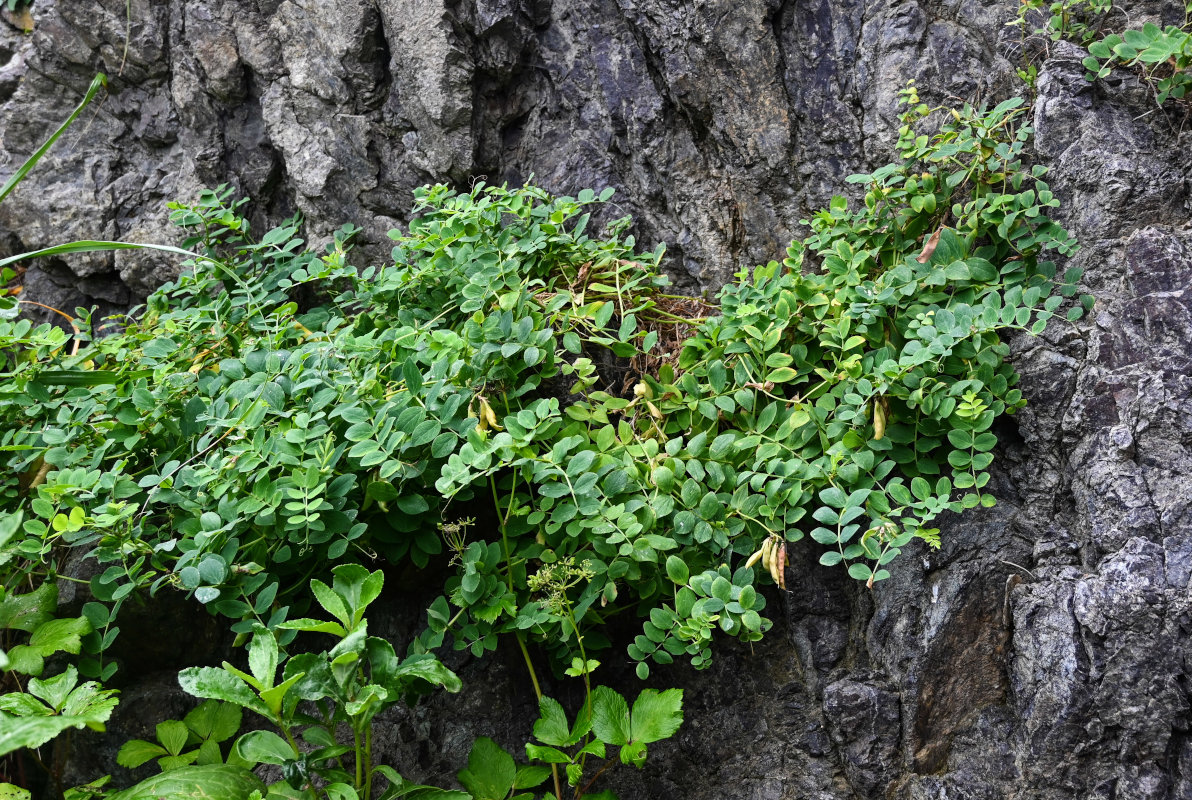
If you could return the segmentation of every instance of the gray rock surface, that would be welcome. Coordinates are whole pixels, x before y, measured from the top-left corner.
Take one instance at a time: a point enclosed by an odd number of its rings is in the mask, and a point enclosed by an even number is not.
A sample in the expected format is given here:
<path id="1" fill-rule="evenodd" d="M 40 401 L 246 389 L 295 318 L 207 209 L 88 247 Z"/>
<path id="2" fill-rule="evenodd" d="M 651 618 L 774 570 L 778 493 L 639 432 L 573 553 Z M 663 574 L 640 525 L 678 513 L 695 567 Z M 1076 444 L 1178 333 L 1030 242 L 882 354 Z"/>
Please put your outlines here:
<path id="1" fill-rule="evenodd" d="M 843 177 L 888 157 L 897 90 L 912 76 L 928 98 L 1001 98 L 1013 92 L 1021 45 L 1007 27 L 1018 5 L 1008 0 L 828 0 L 715 3 L 612 0 L 134 0 L 126 62 L 124 0 L 36 0 L 36 32 L 26 37 L 0 22 L 0 141 L 13 169 L 76 103 L 97 68 L 112 74 L 112 88 L 0 211 L 0 243 L 10 252 L 80 237 L 172 242 L 163 203 L 227 181 L 254 198 L 258 226 L 300 210 L 315 241 L 349 220 L 365 228 L 364 256 L 384 258 L 384 231 L 404 218 L 411 188 L 428 181 L 536 180 L 560 193 L 606 184 L 619 188 L 617 212 L 634 213 L 642 242 L 668 241 L 671 271 L 686 290 L 714 289 L 741 266 L 778 257 L 802 217 L 845 188 Z M 804 547 L 786 593 L 769 597 L 776 629 L 755 648 L 722 644 L 710 671 L 674 670 L 651 680 L 686 687 L 687 722 L 676 739 L 654 745 L 646 771 L 611 773 L 621 799 L 1084 798 L 1192 799 L 1189 687 L 1192 649 L 1192 139 L 1181 111 L 1156 112 L 1147 88 L 1126 71 L 1093 86 L 1084 80 L 1080 48 L 1062 43 L 1024 51 L 1038 62 L 1035 148 L 1082 249 L 1074 258 L 1098 304 L 1087 320 L 1012 341 L 1029 407 L 1003 424 L 994 490 L 1000 505 L 945 521 L 942 551 L 913 550 L 872 593 L 817 563 Z M 533 702 L 515 652 L 455 662 L 469 689 L 386 719 L 376 744 L 383 756 L 411 778 L 444 782 L 463 764 L 473 735 L 489 735 L 518 748 L 529 732 Z M 52 305 L 122 307 L 171 274 L 173 263 L 157 256 L 120 254 L 38 264 L 26 275 L 26 296 Z M 1183 18 L 1178 2 L 1127 4 L 1132 20 Z M 399 614 L 386 623 L 396 641 L 408 640 L 414 621 Z M 602 667 L 635 691 L 625 664 Z"/>

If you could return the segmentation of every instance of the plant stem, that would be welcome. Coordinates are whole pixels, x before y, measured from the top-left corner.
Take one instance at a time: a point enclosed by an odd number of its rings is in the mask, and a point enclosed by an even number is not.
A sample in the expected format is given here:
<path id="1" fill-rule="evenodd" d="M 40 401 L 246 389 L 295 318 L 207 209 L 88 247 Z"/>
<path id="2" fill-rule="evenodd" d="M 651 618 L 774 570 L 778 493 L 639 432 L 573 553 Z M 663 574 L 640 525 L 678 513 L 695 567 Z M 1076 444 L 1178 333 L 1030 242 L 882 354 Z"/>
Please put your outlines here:
<path id="1" fill-rule="evenodd" d="M 362 780 L 362 756 L 361 737 L 359 729 L 353 724 L 353 729 L 355 756 L 354 762 L 355 772 L 355 779 L 354 781 L 356 790 L 360 791 Z"/>
<path id="2" fill-rule="evenodd" d="M 519 631 L 515 636 L 527 667 L 535 694 L 540 703 L 543 697 L 540 686 L 527 647 L 524 634 Z M 556 796 L 557 800 L 562 800 L 561 782 L 558 765 L 552 763 L 551 767 Z"/>
<path id="3" fill-rule="evenodd" d="M 600 776 L 614 763 L 612 759 L 607 759 L 605 762 L 592 778 L 576 793 L 576 800 L 580 800 L 586 793 Z"/>

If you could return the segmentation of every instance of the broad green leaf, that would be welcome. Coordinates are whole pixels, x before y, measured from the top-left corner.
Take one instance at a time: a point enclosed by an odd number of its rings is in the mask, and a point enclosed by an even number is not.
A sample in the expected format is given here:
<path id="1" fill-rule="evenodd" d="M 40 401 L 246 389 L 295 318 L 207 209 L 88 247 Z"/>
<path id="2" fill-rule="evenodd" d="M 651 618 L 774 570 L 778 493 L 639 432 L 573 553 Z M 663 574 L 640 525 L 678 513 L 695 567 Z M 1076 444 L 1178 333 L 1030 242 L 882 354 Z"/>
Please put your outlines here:
<path id="1" fill-rule="evenodd" d="M 23 594 L 8 594 L 0 603 L 0 629 L 6 628 L 31 632 L 46 622 L 52 619 L 57 607 L 58 591 L 53 583 L 44 583 L 33 591 Z"/>
<path id="2" fill-rule="evenodd" d="M 527 758 L 540 761 L 551 764 L 566 763 L 571 763 L 571 757 L 564 752 L 555 747 L 549 746 L 540 746 L 528 742 L 525 746 Z"/>
<path id="3" fill-rule="evenodd" d="M 518 767 L 513 789 L 526 789 L 536 787 L 548 779 L 552 773 L 550 768 L 542 765 L 527 765 Z"/>
<path id="4" fill-rule="evenodd" d="M 620 759 L 622 763 L 640 768 L 644 765 L 647 753 L 647 749 L 645 743 L 641 742 L 631 742 L 620 750 Z"/>
<path id="5" fill-rule="evenodd" d="M 413 678 L 424 680 L 435 686 L 439 686 L 452 693 L 458 693 L 462 687 L 462 683 L 458 676 L 430 654 L 423 654 L 410 656 L 403 660 L 393 673 L 393 678 L 405 685 L 406 679 Z"/>
<path id="6" fill-rule="evenodd" d="M 513 758 L 492 740 L 486 737 L 476 738 L 469 756 L 467 768 L 459 772 L 457 777 L 462 785 L 474 796 L 475 800 L 504 800 L 513 789 L 517 775 L 517 769 Z"/>
<path id="7" fill-rule="evenodd" d="M 160 800 L 165 797 L 174 800 L 248 800 L 254 792 L 265 793 L 265 784 L 248 770 L 242 767 L 227 765 L 206 765 L 185 767 L 151 777 L 128 789 L 110 796 L 108 800 Z"/>
<path id="8" fill-rule="evenodd" d="M 690 577 L 690 572 L 688 567 L 684 561 L 677 556 L 672 555 L 667 558 L 665 566 L 668 577 L 675 583 L 679 585 L 685 585 Z"/>
<path id="9" fill-rule="evenodd" d="M 0 729 L 0 756 L 19 749 L 40 747 L 63 731 L 72 728 L 79 728 L 98 724 L 89 717 L 46 716 L 13 718 L 4 719 Z"/>
<path id="10" fill-rule="evenodd" d="M 351 630 L 352 626 L 352 616 L 342 597 L 321 581 L 315 579 L 310 582 L 310 587 L 317 600 L 324 610 L 340 622 L 346 629 Z"/>
<path id="11" fill-rule="evenodd" d="M 251 673 L 258 683 L 259 687 L 258 691 L 262 691 L 273 687 L 278 663 L 278 646 L 275 636 L 272 631 L 264 630 L 257 630 L 252 636 L 249 647 L 248 658 Z"/>

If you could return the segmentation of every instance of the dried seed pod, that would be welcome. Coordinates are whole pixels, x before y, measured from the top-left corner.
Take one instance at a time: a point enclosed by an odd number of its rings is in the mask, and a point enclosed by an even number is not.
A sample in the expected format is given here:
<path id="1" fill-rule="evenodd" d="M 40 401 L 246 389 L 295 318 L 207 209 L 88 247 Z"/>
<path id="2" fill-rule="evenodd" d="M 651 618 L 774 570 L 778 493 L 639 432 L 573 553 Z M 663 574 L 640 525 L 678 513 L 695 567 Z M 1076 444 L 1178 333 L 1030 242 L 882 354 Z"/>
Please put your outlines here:
<path id="1" fill-rule="evenodd" d="M 874 414 L 873 423 L 874 421 L 874 441 L 880 440 L 884 437 L 886 426 L 886 413 L 881 402 L 875 401 L 873 410 Z"/>
<path id="2" fill-rule="evenodd" d="M 777 585 L 782 588 L 783 581 L 782 576 L 781 555 L 784 551 L 785 544 L 779 545 L 777 541 L 773 541 L 769 568 L 771 576 Z"/>
<path id="3" fill-rule="evenodd" d="M 786 590 L 785 577 L 785 573 L 788 562 L 786 541 L 783 541 L 778 548 L 776 560 L 779 577 L 778 584 L 780 589 Z"/>

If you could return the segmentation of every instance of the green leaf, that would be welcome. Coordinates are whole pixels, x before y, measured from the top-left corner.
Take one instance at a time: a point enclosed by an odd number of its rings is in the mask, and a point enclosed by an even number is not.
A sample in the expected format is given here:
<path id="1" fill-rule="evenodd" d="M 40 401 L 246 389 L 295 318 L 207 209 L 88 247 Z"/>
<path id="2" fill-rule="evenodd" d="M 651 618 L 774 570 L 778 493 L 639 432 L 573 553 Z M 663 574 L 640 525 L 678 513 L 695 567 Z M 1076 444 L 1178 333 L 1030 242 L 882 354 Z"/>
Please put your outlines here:
<path id="1" fill-rule="evenodd" d="M 57 607 L 58 591 L 53 583 L 44 583 L 33 591 L 25 594 L 8 594 L 0 603 L 0 629 L 6 628 L 31 632 L 44 623 L 52 619 Z"/>
<path id="2" fill-rule="evenodd" d="M 665 566 L 668 577 L 675 583 L 681 585 L 685 585 L 690 577 L 690 572 L 685 562 L 677 556 L 672 555 L 667 558 Z"/>
<path id="3" fill-rule="evenodd" d="M 562 751 L 555 747 L 549 746 L 539 746 L 528 742 L 525 746 L 527 757 L 531 759 L 544 762 L 549 764 L 566 763 L 571 763 L 572 758 Z"/>
<path id="4" fill-rule="evenodd" d="M 183 256 L 189 259 L 196 259 L 195 253 L 175 247 L 163 245 L 110 241 L 81 240 L 15 255 L 0 260 L 0 268 L 30 258 L 40 258 L 85 252 L 100 252 L 120 250 L 131 250 L 148 249 Z M 115 380 L 104 380 L 115 384 Z"/>
<path id="5" fill-rule="evenodd" d="M 646 758 L 646 747 L 645 743 L 637 742 L 631 742 L 620 750 L 620 759 L 622 763 L 640 768 L 643 766 Z"/>
<path id="6" fill-rule="evenodd" d="M 166 720 L 156 726 L 157 738 L 170 755 L 179 755 L 185 746 L 189 737 L 189 731 L 184 722 L 177 720 Z"/>
<path id="7" fill-rule="evenodd" d="M 682 705 L 682 689 L 670 689 L 660 692 L 649 688 L 642 691 L 634 703 L 631 714 L 631 739 L 636 742 L 649 743 L 668 738 L 678 730 L 683 720 Z"/>
<path id="8" fill-rule="evenodd" d="M 227 765 L 205 765 L 184 767 L 154 776 L 128 789 L 110 796 L 107 800 L 159 800 L 164 797 L 173 800 L 249 800 L 255 791 L 263 795 L 266 789 L 265 784 L 248 770 L 242 767 Z"/>
<path id="9" fill-rule="evenodd" d="M 337 622 L 307 618 L 298 618 L 300 619 L 288 620 L 278 625 L 279 629 L 331 634 L 340 637 L 347 636 L 347 631 Z"/>
<path id="10" fill-rule="evenodd" d="M 549 767 L 538 765 L 527 765 L 518 767 L 514 785 L 514 790 L 532 788 L 538 786 L 550 777 L 552 772 Z"/>
<path id="11" fill-rule="evenodd" d="M 561 705 L 556 701 L 548 697 L 541 697 L 540 702 L 540 717 L 533 725 L 533 735 L 540 741 L 548 745 L 563 746 L 569 746 L 575 742 L 571 740 L 569 727 L 565 713 Z"/>
<path id="12" fill-rule="evenodd" d="M 248 659 L 251 673 L 258 682 L 261 690 L 273 688 L 278 662 L 278 648 L 276 638 L 272 631 L 264 630 L 258 630 L 252 637 L 249 648 Z"/>
<path id="13" fill-rule="evenodd" d="M 297 755 L 287 742 L 277 734 L 271 731 L 259 730 L 246 733 L 239 737 L 233 747 L 233 753 L 239 758 L 251 765 L 262 763 L 276 765 L 281 765 L 296 759 Z"/>
<path id="14" fill-rule="evenodd" d="M 439 686 L 451 693 L 458 693 L 462 687 L 462 683 L 459 677 L 431 654 L 417 654 L 408 657 L 394 670 L 392 677 L 403 691 L 409 683 L 411 678 L 424 680 L 434 686 Z"/>
<path id="15" fill-rule="evenodd" d="M 166 750 L 160 746 L 143 740 L 136 739 L 125 742 L 117 753 L 117 764 L 127 768 L 134 769 L 155 758 L 167 755 Z"/>
<path id="16" fill-rule="evenodd" d="M 504 800 L 513 789 L 517 776 L 517 769 L 513 758 L 491 739 L 484 737 L 476 739 L 469 755 L 467 768 L 459 772 L 457 776 L 461 784 L 474 796 L 475 800 Z"/>
<path id="17" fill-rule="evenodd" d="M 38 162 L 52 147 L 91 102 L 99 91 L 107 86 L 107 76 L 103 73 L 96 73 L 82 100 L 70 115 L 48 139 L 24 161 L 0 189 L 0 201 L 7 197 Z"/>
<path id="18" fill-rule="evenodd" d="M 183 670 L 179 673 L 179 684 L 184 691 L 196 697 L 218 700 L 232 703 L 255 712 L 268 719 L 273 718 L 269 709 L 243 679 L 223 669 L 211 667 L 196 667 Z"/>
<path id="19" fill-rule="evenodd" d="M 600 686 L 592 691 L 592 731 L 601 740 L 608 744 L 623 746 L 630 741 L 631 733 L 629 708 L 625 698 L 615 691 L 605 686 Z"/>
<path id="20" fill-rule="evenodd" d="M 335 617 L 349 631 L 352 627 L 351 615 L 342 598 L 323 582 L 316 579 L 311 581 L 310 587 L 316 598 L 325 611 Z"/>
<path id="21" fill-rule="evenodd" d="M 42 746 L 63 731 L 72 728 L 81 728 L 95 722 L 88 716 L 39 716 L 37 717 L 9 718 L 4 720 L 4 724 L 0 730 L 0 756 L 24 748 L 36 748 Z"/>
<path id="22" fill-rule="evenodd" d="M 798 377 L 798 372 L 794 369 L 790 367 L 782 367 L 773 370 L 766 376 L 766 380 L 775 383 L 783 383 L 791 381 Z"/>
<path id="23" fill-rule="evenodd" d="M 848 573 L 851 577 L 857 580 L 868 580 L 873 574 L 871 569 L 867 564 L 861 563 L 854 563 L 849 566 Z"/>
<path id="24" fill-rule="evenodd" d="M 446 790 L 435 787 L 420 785 L 407 781 L 390 767 L 382 765 L 375 768 L 374 772 L 383 776 L 391 785 L 379 796 L 377 800 L 474 800 L 469 794 L 455 790 Z"/>

